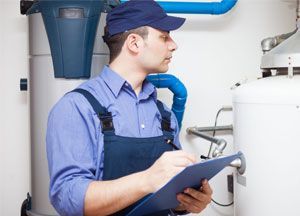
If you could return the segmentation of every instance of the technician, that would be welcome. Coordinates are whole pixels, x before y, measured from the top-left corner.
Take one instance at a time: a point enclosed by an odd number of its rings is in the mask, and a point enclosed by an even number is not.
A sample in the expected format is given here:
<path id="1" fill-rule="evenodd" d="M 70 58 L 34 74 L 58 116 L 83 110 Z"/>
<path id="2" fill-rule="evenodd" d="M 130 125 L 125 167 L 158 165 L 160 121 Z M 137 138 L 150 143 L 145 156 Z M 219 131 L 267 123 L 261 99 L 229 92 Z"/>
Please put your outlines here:
<path id="1" fill-rule="evenodd" d="M 182 150 L 175 150 L 181 148 L 178 136 L 179 131 L 177 122 L 173 113 L 157 99 L 157 93 L 155 87 L 144 79 L 151 73 L 165 73 L 177 46 L 170 35 L 170 31 L 178 29 L 185 22 L 184 18 L 168 16 L 154 0 L 132 0 L 120 5 L 107 14 L 107 22 L 103 38 L 110 50 L 110 60 L 109 65 L 105 66 L 99 76 L 85 82 L 76 89 L 62 97 L 49 114 L 47 133 L 47 150 L 50 178 L 50 186 L 49 195 L 52 204 L 60 215 L 96 215 L 125 215 L 145 196 L 156 191 L 187 166 L 196 162 L 195 156 Z M 204 180 L 199 190 L 188 188 L 176 196 L 180 204 L 177 208 L 151 214 L 163 216 L 190 213 L 199 213 L 210 203 L 212 191 L 208 183 Z"/>

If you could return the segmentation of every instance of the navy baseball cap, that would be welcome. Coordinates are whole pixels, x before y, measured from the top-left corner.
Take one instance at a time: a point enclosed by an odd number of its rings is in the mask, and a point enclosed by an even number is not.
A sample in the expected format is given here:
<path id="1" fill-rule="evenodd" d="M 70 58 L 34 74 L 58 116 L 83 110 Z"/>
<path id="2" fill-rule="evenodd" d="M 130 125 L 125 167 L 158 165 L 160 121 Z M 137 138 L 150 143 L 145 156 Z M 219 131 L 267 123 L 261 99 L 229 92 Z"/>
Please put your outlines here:
<path id="1" fill-rule="evenodd" d="M 145 26 L 149 26 L 159 30 L 170 32 L 169 31 L 175 30 L 182 26 L 185 21 L 185 18 L 171 16 L 167 15 L 163 9 L 158 3 L 153 0 L 131 0 L 126 2 L 119 5 L 107 14 L 106 20 L 106 24 L 108 32 L 108 37 L 140 27 Z"/>

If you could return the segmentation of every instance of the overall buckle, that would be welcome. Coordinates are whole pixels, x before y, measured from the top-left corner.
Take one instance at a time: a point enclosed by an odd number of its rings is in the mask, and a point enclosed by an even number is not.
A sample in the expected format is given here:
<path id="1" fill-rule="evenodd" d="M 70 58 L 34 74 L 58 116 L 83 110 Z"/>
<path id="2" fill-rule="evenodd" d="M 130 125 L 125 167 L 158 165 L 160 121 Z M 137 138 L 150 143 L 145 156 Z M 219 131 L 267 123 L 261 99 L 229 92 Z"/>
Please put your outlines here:
<path id="1" fill-rule="evenodd" d="M 113 121 L 112 117 L 111 112 L 108 112 L 103 115 L 99 115 L 99 118 L 101 123 L 102 131 L 113 131 L 114 129 Z"/>

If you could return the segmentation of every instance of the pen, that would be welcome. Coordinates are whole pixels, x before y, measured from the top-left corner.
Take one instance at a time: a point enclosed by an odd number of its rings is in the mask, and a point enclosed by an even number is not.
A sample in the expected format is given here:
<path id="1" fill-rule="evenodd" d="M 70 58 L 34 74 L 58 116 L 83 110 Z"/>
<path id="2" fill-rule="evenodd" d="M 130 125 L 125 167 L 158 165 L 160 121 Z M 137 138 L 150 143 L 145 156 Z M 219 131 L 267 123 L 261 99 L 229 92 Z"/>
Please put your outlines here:
<path id="1" fill-rule="evenodd" d="M 174 150 L 180 150 L 180 148 L 173 143 L 171 139 L 167 139 L 166 141 L 168 145 L 169 144 L 172 146 Z"/>

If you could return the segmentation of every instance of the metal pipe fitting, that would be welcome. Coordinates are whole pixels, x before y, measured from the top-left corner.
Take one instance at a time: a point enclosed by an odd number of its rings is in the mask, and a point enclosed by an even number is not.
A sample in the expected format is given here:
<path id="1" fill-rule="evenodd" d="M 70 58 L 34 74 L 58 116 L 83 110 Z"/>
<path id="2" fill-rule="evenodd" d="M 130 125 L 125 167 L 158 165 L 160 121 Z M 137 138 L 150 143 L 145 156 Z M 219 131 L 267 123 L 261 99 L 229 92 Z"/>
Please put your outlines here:
<path id="1" fill-rule="evenodd" d="M 205 127 L 194 127 L 194 129 L 200 132 L 204 132 L 219 131 L 233 131 L 233 126 L 231 125 L 224 125 L 226 126 L 221 126 Z"/>
<path id="2" fill-rule="evenodd" d="M 197 130 L 196 127 L 189 127 L 191 128 L 187 128 L 187 132 L 188 134 L 192 134 L 202 138 L 209 141 L 214 143 L 217 144 L 218 144 L 219 140 L 219 139 L 216 138 L 209 135 L 203 133 Z"/>
<path id="3" fill-rule="evenodd" d="M 231 167 L 240 168 L 242 163 L 240 158 L 238 158 L 236 159 L 230 163 L 230 165 Z"/>
<path id="4" fill-rule="evenodd" d="M 277 45 L 277 42 L 275 37 L 268 37 L 270 38 L 266 38 L 261 41 L 261 46 L 263 53 L 265 53 L 269 51 Z"/>
<path id="5" fill-rule="evenodd" d="M 274 37 L 272 37 L 266 38 L 261 41 L 261 45 L 263 53 L 265 53 L 271 50 L 290 37 L 297 32 L 297 29 L 294 30 L 294 31 L 284 34 L 278 35 Z"/>
<path id="6" fill-rule="evenodd" d="M 243 153 L 242 152 L 238 152 L 240 153 L 240 157 L 236 159 L 230 163 L 230 166 L 233 167 L 237 168 L 238 173 L 241 175 L 245 173 L 246 169 L 246 160 Z"/>
<path id="7" fill-rule="evenodd" d="M 197 130 L 197 127 L 191 127 L 187 128 L 187 134 L 193 134 L 200 137 L 205 139 L 216 144 L 217 144 L 217 146 L 214 150 L 212 154 L 213 158 L 220 157 L 223 155 L 223 152 L 227 145 L 227 144 L 226 140 L 222 139 L 218 139 L 216 138 L 200 132 L 200 131 Z M 230 166 L 233 167 L 237 168 L 238 173 L 241 175 L 245 173 L 246 167 L 246 160 L 242 152 L 239 152 L 239 158 L 236 159 L 230 163 Z"/>
<path id="8" fill-rule="evenodd" d="M 227 142 L 223 139 L 219 139 L 217 143 L 216 144 L 218 145 L 214 150 L 212 154 L 212 156 L 215 157 L 213 158 L 218 157 L 223 155 L 223 152 L 227 145 Z"/>
<path id="9" fill-rule="evenodd" d="M 222 139 L 219 139 L 203 133 L 197 130 L 197 127 L 191 127 L 187 128 L 187 134 L 193 134 L 209 141 L 214 143 L 218 145 L 214 150 L 212 154 L 213 157 L 218 157 L 222 155 L 225 148 L 226 148 L 227 144 L 226 140 Z"/>

